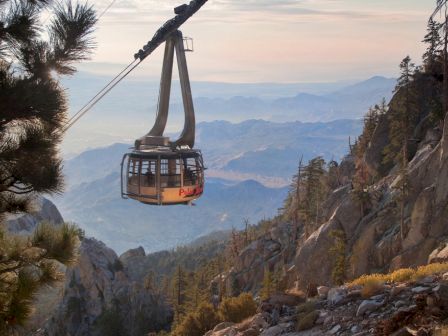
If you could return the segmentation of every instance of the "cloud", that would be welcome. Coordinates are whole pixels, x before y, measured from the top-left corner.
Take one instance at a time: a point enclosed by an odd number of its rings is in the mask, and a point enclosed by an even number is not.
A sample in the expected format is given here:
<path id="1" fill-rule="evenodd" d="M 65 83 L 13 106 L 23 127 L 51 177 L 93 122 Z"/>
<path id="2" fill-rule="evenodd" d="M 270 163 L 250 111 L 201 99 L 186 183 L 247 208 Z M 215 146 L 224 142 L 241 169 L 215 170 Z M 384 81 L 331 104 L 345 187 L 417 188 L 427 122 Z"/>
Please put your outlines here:
<path id="1" fill-rule="evenodd" d="M 348 20 L 368 20 L 410 22 L 421 18 L 422 13 L 411 8 L 399 11 L 380 9 L 368 4 L 355 6 L 346 0 L 218 0 L 210 0 L 195 17 L 195 21 L 204 22 L 212 22 L 232 24 L 239 23 L 270 22 L 274 23 L 291 22 L 301 23 L 312 22 L 322 22 Z M 116 0 L 114 4 L 104 17 L 104 21 L 109 23 L 113 22 L 117 24 L 132 25 L 144 23 L 162 22 L 161 18 L 170 19 L 173 15 L 173 8 L 181 4 L 183 0 Z M 110 4 L 110 0 L 98 0 L 95 5 L 100 12 Z"/>

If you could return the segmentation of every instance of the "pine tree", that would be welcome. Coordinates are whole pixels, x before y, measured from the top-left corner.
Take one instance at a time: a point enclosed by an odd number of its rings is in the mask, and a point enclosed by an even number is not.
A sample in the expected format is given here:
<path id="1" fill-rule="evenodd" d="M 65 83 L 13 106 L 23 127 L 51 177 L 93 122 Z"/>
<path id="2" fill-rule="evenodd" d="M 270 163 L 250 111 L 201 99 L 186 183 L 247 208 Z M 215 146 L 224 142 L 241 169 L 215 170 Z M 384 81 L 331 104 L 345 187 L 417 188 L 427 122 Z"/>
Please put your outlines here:
<path id="1" fill-rule="evenodd" d="M 397 186 L 399 193 L 397 199 L 400 209 L 400 227 L 401 239 L 404 240 L 405 228 L 405 220 L 404 216 L 405 200 L 409 190 L 407 167 L 410 156 L 409 151 L 409 145 L 417 121 L 418 111 L 416 100 L 416 93 L 414 83 L 415 67 L 408 55 L 403 60 L 400 65 L 401 73 L 395 90 L 397 98 L 393 100 L 388 114 L 389 120 L 389 144 L 385 149 L 385 160 L 392 162 L 398 165 L 400 182 Z"/>
<path id="2" fill-rule="evenodd" d="M 266 268 L 264 272 L 264 274 L 261 291 L 260 292 L 260 297 L 264 300 L 268 299 L 274 292 L 275 288 L 274 283 L 274 275 L 270 270 Z"/>
<path id="3" fill-rule="evenodd" d="M 76 72 L 73 64 L 87 58 L 93 46 L 90 36 L 96 21 L 95 11 L 86 5 L 53 5 L 51 0 L 22 1 L 18 0 L 1 0 L 0 5 L 0 224 L 8 213 L 26 212 L 30 210 L 32 200 L 38 193 L 53 193 L 62 191 L 61 163 L 57 148 L 61 140 L 61 128 L 65 122 L 67 107 L 66 96 L 55 75 L 68 75 Z M 17 237 L 0 230 L 0 334 L 5 334 L 7 329 L 24 324 L 31 313 L 33 297 L 42 286 L 61 279 L 53 260 L 68 263 L 73 260 L 80 230 L 67 224 L 55 229 L 49 224 L 41 224 L 31 238 Z M 54 16 L 46 27 L 42 27 L 40 19 L 43 12 L 53 12 Z"/>
<path id="4" fill-rule="evenodd" d="M 328 186 L 330 190 L 334 190 L 340 187 L 341 185 L 341 180 L 339 166 L 338 162 L 334 160 L 332 160 L 328 163 L 327 167 L 328 171 Z"/>
<path id="5" fill-rule="evenodd" d="M 385 149 L 385 161 L 398 164 L 401 168 L 406 167 L 409 157 L 409 144 L 418 114 L 416 103 L 416 94 L 414 84 L 415 66 L 411 61 L 410 57 L 406 56 L 400 64 L 400 75 L 395 89 L 396 97 L 391 103 L 392 104 L 388 114 L 389 120 L 389 144 Z"/>
<path id="6" fill-rule="evenodd" d="M 365 162 L 365 154 L 370 145 L 376 129 L 381 119 L 385 114 L 387 110 L 387 105 L 385 99 L 383 98 L 382 102 L 370 108 L 364 118 L 363 132 L 359 137 L 353 149 L 355 161 L 355 166 L 356 170 L 352 180 L 353 190 L 353 198 L 359 203 L 361 214 L 364 214 L 367 206 L 370 200 L 370 195 L 367 189 L 373 182 L 374 178 L 370 173 Z"/>
<path id="7" fill-rule="evenodd" d="M 345 255 L 346 251 L 346 236 L 343 230 L 332 230 L 329 235 L 333 240 L 333 245 L 329 251 L 330 255 L 334 261 L 334 264 L 332 272 L 332 278 L 333 282 L 337 285 L 342 285 L 345 279 L 346 263 L 346 259 Z"/>
<path id="8" fill-rule="evenodd" d="M 428 22 L 427 29 L 427 33 L 424 38 L 422 42 L 426 43 L 428 46 L 423 56 L 423 62 L 425 67 L 425 71 L 429 73 L 433 73 L 436 69 L 436 64 L 440 59 L 442 52 L 442 45 L 443 45 L 440 33 L 441 28 L 442 24 L 437 22 L 431 17 Z"/>
<path id="9" fill-rule="evenodd" d="M 302 199 L 300 211 L 305 223 L 305 235 L 308 236 L 319 226 L 320 207 L 324 200 L 328 190 L 325 167 L 325 160 L 321 157 L 317 157 L 309 161 L 308 165 L 304 167 L 302 177 L 304 185 L 304 195 Z"/>
<path id="10" fill-rule="evenodd" d="M 185 313 L 185 306 L 187 298 L 186 292 L 188 283 L 187 282 L 186 272 L 184 270 L 179 264 L 173 279 L 172 293 L 173 291 L 172 299 L 172 303 L 174 308 L 175 314 L 175 322 L 179 322 Z"/>

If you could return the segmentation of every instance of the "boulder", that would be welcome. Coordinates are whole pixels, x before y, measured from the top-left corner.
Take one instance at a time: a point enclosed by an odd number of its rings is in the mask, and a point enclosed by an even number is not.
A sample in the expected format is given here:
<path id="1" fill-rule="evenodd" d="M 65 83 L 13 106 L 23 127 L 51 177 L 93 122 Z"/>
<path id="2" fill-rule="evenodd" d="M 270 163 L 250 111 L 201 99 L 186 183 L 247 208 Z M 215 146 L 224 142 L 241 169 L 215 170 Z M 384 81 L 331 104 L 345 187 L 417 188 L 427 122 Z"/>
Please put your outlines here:
<path id="1" fill-rule="evenodd" d="M 369 312 L 372 312 L 376 310 L 380 307 L 384 305 L 384 301 L 380 302 L 381 301 L 369 300 L 366 300 L 362 301 L 357 310 L 356 315 L 358 317 L 362 316 L 365 314 Z"/>
<path id="2" fill-rule="evenodd" d="M 31 234 L 39 223 L 46 222 L 56 225 L 61 225 L 64 221 L 57 207 L 48 199 L 39 196 L 32 201 L 31 206 L 32 211 L 28 213 L 10 214 L 6 219 L 5 223 L 7 231 L 17 234 L 26 235 Z"/>
<path id="3" fill-rule="evenodd" d="M 323 284 L 332 284 L 331 274 L 333 269 L 333 259 L 329 257 L 329 251 L 333 246 L 334 242 L 330 235 L 333 230 L 340 230 L 341 228 L 340 224 L 335 220 L 333 219 L 325 223 L 308 238 L 304 243 L 299 246 L 295 259 L 295 263 L 299 277 L 298 282 L 300 288 L 305 289 L 307 288 L 308 284 L 315 282 L 317 280 Z"/>
<path id="4" fill-rule="evenodd" d="M 340 303 L 345 299 L 347 292 L 344 288 L 338 287 L 334 288 L 331 288 L 328 292 L 327 299 L 330 304 L 336 305 Z"/>
<path id="5" fill-rule="evenodd" d="M 214 327 L 213 332 L 223 331 L 221 330 L 228 329 L 229 327 L 233 327 L 235 324 L 236 323 L 229 322 L 223 322 L 218 324 Z"/>
<path id="6" fill-rule="evenodd" d="M 321 299 L 327 299 L 328 293 L 330 289 L 329 287 L 325 286 L 320 286 L 318 287 L 317 288 L 318 294 Z"/>
<path id="7" fill-rule="evenodd" d="M 260 335 L 261 336 L 277 336 L 283 333 L 284 331 L 284 329 L 277 325 L 269 328 L 263 331 Z"/>
<path id="8" fill-rule="evenodd" d="M 439 263 L 448 262 L 448 243 L 443 244 L 443 245 L 432 251 L 428 258 L 428 263 Z"/>
<path id="9" fill-rule="evenodd" d="M 249 323 L 250 327 L 258 330 L 262 329 L 266 329 L 269 325 L 265 318 L 264 318 L 262 314 L 256 314 L 251 320 Z"/>

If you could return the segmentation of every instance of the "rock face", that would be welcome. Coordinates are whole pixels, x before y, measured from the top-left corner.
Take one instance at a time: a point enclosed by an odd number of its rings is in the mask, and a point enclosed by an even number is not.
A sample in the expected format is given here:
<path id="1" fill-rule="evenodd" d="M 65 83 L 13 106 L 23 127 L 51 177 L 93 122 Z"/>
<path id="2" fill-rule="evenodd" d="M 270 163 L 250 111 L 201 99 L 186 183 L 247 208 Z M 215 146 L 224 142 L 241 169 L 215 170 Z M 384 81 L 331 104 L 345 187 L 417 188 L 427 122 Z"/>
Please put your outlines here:
<path id="1" fill-rule="evenodd" d="M 400 221 L 396 198 L 398 191 L 394 188 L 399 179 L 392 174 L 382 179 L 369 189 L 370 203 L 364 214 L 360 214 L 360 207 L 348 187 L 342 192 L 337 189 L 327 202 L 331 204 L 332 214 L 306 241 L 299 245 L 296 256 L 295 263 L 299 278 L 299 285 L 303 288 L 319 279 L 319 286 L 332 284 L 331 274 L 334 267 L 333 261 L 335 258 L 329 253 L 333 243 L 330 235 L 333 230 L 343 230 L 347 238 L 346 259 L 349 266 L 346 271 L 346 278 L 350 279 L 372 271 L 386 271 L 404 267 L 426 264 L 432 251 L 438 249 L 430 260 L 446 260 L 446 249 L 439 248 L 448 235 L 448 153 L 440 143 L 426 142 L 417 147 L 414 158 L 409 165 L 409 176 L 410 192 L 405 199 L 404 226 L 404 240 L 400 239 Z M 379 154 L 368 154 L 375 158 Z M 434 134 L 433 129 L 427 131 Z M 382 143 L 376 145 L 381 147 Z"/>
<path id="2" fill-rule="evenodd" d="M 233 267 L 225 277 L 225 281 L 228 293 L 232 293 L 237 286 L 238 291 L 250 291 L 255 292 L 259 289 L 266 271 L 274 272 L 278 272 L 282 277 L 281 281 L 284 281 L 290 284 L 295 281 L 296 273 L 292 264 L 288 264 L 293 258 L 295 251 L 295 240 L 293 237 L 293 226 L 289 223 L 284 223 L 274 227 L 262 237 L 254 241 L 241 251 Z"/>
<path id="3" fill-rule="evenodd" d="M 66 280 L 63 299 L 59 307 L 57 315 L 52 318 L 46 328 L 48 335 L 68 335 L 72 336 L 89 335 L 100 335 L 106 326 L 102 325 L 101 316 L 107 312 L 116 319 L 129 335 L 136 335 L 160 328 L 166 324 L 171 314 L 162 297 L 144 288 L 142 279 L 138 282 L 131 281 L 125 272 L 122 264 L 116 253 L 101 242 L 91 238 L 84 238 L 81 244 L 79 262 L 73 267 L 68 269 L 66 273 Z M 143 321 L 138 319 L 139 314 L 152 317 L 152 319 Z"/>
<path id="4" fill-rule="evenodd" d="M 21 235 L 29 235 L 33 233 L 38 224 L 44 221 L 56 225 L 60 225 L 64 222 L 60 213 L 54 204 L 49 200 L 43 197 L 36 197 L 32 203 L 32 212 L 28 214 L 17 214 L 9 215 L 5 221 L 5 229 L 11 233 Z M 28 335 L 32 330 L 37 329 L 45 324 L 51 314 L 55 313 L 61 297 L 63 289 L 63 285 L 59 284 L 53 287 L 42 288 L 37 294 L 34 305 L 35 311 L 26 327 L 23 333 Z M 61 264 L 61 270 L 64 271 L 65 267 Z"/>
<path id="5" fill-rule="evenodd" d="M 28 234 L 32 233 L 37 225 L 41 222 L 46 221 L 51 223 L 55 225 L 59 225 L 63 223 L 63 219 L 60 213 L 56 207 L 52 202 L 47 199 L 43 197 L 37 197 L 33 202 L 32 206 L 33 210 L 30 214 L 16 214 L 8 216 L 5 222 L 6 224 L 6 229 L 10 232 L 17 234 Z"/>
<path id="6" fill-rule="evenodd" d="M 349 280 L 370 272 L 384 272 L 406 267 L 414 267 L 431 262 L 448 260 L 448 174 L 448 117 L 445 121 L 443 133 L 439 126 L 434 127 L 430 120 L 431 109 L 423 95 L 431 96 L 434 90 L 432 82 L 423 76 L 418 82 L 424 93 L 419 99 L 420 114 L 416 123 L 413 136 L 413 143 L 409 150 L 408 179 L 408 192 L 404 199 L 403 228 L 400 224 L 401 220 L 398 188 L 400 184 L 399 169 L 383 162 L 384 150 L 389 142 L 388 136 L 390 119 L 387 114 L 381 116 L 370 143 L 362 160 L 368 171 L 375 177 L 377 182 L 367 188 L 368 198 L 362 208 L 353 191 L 352 180 L 355 165 L 354 158 L 350 155 L 344 158 L 339 167 L 341 187 L 333 191 L 322 204 L 319 216 L 320 226 L 313 232 L 307 232 L 292 243 L 281 237 L 284 233 L 291 232 L 287 223 L 281 223 L 267 234 L 251 244 L 241 252 L 233 268 L 226 278 L 228 289 L 235 283 L 243 290 L 256 292 L 262 281 L 265 270 L 276 271 L 285 268 L 282 272 L 288 280 L 288 285 L 297 280 L 298 288 L 304 291 L 311 286 L 334 286 L 332 275 L 337 257 L 332 251 L 335 243 L 332 237 L 335 231 L 343 232 L 345 239 L 345 279 Z M 394 101 L 401 98 L 398 93 L 393 99 L 390 106 L 394 106 Z M 295 254 L 294 262 L 289 258 L 293 249 Z M 275 229 L 281 233 L 274 233 Z"/>
<path id="7" fill-rule="evenodd" d="M 40 291 L 35 304 L 36 310 L 25 334 L 34 330 L 40 329 L 40 333 L 50 336 L 63 335 L 69 336 L 94 335 L 103 335 L 100 317 L 107 313 L 114 318 L 126 331 L 128 336 L 141 335 L 146 332 L 160 329 L 168 324 L 171 313 L 162 295 L 143 288 L 143 279 L 136 277 L 131 271 L 129 275 L 122 262 L 131 263 L 135 268 L 140 269 L 139 260 L 146 255 L 144 250 L 140 248 L 128 251 L 121 256 L 123 262 L 118 257 L 115 252 L 101 242 L 91 238 L 84 238 L 80 244 L 78 262 L 72 267 L 66 268 L 65 283 Z M 35 199 L 32 213 L 9 216 L 6 221 L 6 228 L 11 232 L 16 234 L 27 235 L 31 234 L 39 223 L 44 221 L 57 225 L 63 224 L 63 218 L 54 204 L 45 198 L 40 197 Z M 143 320 L 141 316 L 150 316 Z"/>

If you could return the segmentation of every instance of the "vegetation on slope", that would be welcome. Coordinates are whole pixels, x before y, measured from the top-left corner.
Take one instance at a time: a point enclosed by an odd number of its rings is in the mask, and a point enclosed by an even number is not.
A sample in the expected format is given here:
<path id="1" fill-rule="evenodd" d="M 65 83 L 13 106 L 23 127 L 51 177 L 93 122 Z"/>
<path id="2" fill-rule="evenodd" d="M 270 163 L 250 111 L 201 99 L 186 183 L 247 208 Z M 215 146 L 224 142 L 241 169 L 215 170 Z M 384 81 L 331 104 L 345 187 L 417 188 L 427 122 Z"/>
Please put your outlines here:
<path id="1" fill-rule="evenodd" d="M 74 63 L 86 59 L 93 45 L 90 36 L 96 21 L 95 11 L 86 5 L 60 5 L 52 7 L 50 0 L 18 1 L 0 1 L 0 225 L 7 213 L 28 212 L 33 198 L 39 193 L 53 193 L 62 191 L 61 163 L 57 147 L 61 139 L 61 130 L 66 119 L 67 104 L 64 92 L 55 76 L 75 73 Z M 39 288 L 62 279 L 54 261 L 67 263 L 73 260 L 78 233 L 77 229 L 68 225 L 56 228 L 43 223 L 30 238 L 17 237 L 6 232 L 0 226 L 0 334 L 5 334 L 10 329 L 25 324 L 32 311 L 32 301 Z M 47 11 L 54 12 L 54 17 L 47 27 L 49 40 L 43 40 L 39 14 Z"/>

